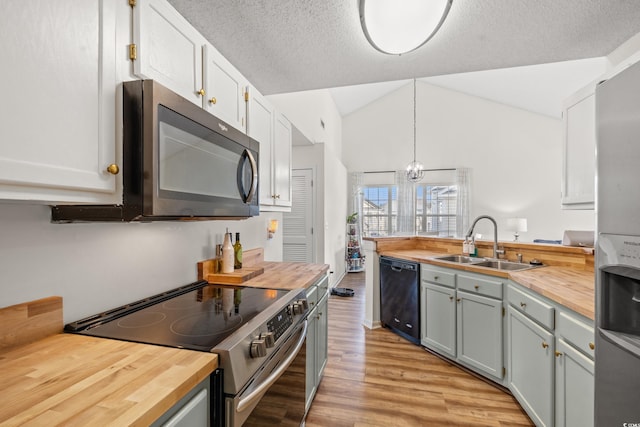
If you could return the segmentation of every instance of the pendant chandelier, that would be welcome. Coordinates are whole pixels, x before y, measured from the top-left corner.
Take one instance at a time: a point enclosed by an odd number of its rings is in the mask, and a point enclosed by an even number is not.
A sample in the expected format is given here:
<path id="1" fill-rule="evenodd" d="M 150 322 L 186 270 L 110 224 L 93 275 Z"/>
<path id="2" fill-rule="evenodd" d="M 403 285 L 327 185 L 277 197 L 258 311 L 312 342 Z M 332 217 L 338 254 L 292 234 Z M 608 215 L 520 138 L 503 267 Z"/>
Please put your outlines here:
<path id="1" fill-rule="evenodd" d="M 416 160 L 416 80 L 414 77 L 413 82 L 413 161 L 409 163 L 406 169 L 406 176 L 408 181 L 413 182 L 417 182 L 423 179 L 424 175 L 424 167 L 421 163 Z"/>

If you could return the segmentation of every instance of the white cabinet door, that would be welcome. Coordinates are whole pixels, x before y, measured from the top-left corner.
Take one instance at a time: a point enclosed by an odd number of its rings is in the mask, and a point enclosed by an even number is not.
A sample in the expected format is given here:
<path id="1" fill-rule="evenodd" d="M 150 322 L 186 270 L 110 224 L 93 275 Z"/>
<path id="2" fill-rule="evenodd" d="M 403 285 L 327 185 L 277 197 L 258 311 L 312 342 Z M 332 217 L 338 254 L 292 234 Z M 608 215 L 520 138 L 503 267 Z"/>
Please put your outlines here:
<path id="1" fill-rule="evenodd" d="M 247 89 L 248 96 L 247 109 L 247 134 L 252 138 L 258 141 L 260 145 L 259 162 L 259 200 L 261 206 L 272 206 L 274 202 L 272 187 L 271 167 L 273 160 L 272 152 L 273 146 L 273 138 L 274 110 L 272 105 L 254 88 L 250 86 Z"/>
<path id="2" fill-rule="evenodd" d="M 508 328 L 509 332 L 508 363 L 509 388 L 522 406 L 537 426 L 553 426 L 554 418 L 554 345 L 553 334 L 513 308 L 508 307 Z"/>
<path id="3" fill-rule="evenodd" d="M 0 92 L 3 98 L 0 114 L 3 118 L 0 134 L 0 199 L 16 199 L 49 202 L 76 202 L 109 203 L 117 202 L 115 194 L 116 178 L 105 171 L 109 165 L 116 162 L 115 134 L 116 50 L 115 44 L 117 3 L 97 0 L 76 1 L 66 0 L 26 0 L 4 2 L 0 22 L 0 50 L 3 64 L 0 68 Z"/>
<path id="4" fill-rule="evenodd" d="M 246 122 L 245 117 L 247 108 L 245 104 L 245 92 L 248 82 L 213 46 L 207 43 L 203 49 L 203 59 L 204 67 L 203 71 L 205 96 L 203 102 L 203 108 L 242 132 L 246 132 Z"/>
<path id="5" fill-rule="evenodd" d="M 594 425 L 594 361 L 589 358 L 562 339 L 556 339 L 555 385 L 556 400 L 556 427 L 589 427 Z"/>
<path id="6" fill-rule="evenodd" d="M 421 290 L 420 295 L 421 301 L 421 344 L 425 346 L 452 357 L 456 358 L 456 314 L 455 289 L 450 288 L 422 281 L 421 286 Z"/>
<path id="7" fill-rule="evenodd" d="M 273 196 L 275 199 L 275 204 L 282 207 L 291 207 L 291 175 L 292 153 L 292 129 L 291 124 L 285 116 L 276 112 L 274 126 L 274 137 L 273 142 L 274 146 L 273 153 L 273 161 L 272 165 L 273 171 Z"/>
<path id="8" fill-rule="evenodd" d="M 503 342 L 502 319 L 502 301 L 462 291 L 457 291 L 457 356 L 458 360 L 472 366 L 478 370 L 500 381 L 503 376 Z"/>
<path id="9" fill-rule="evenodd" d="M 595 197 L 595 154 L 596 146 L 595 111 L 595 94 L 590 88 L 582 91 L 567 101 L 563 114 L 565 130 L 564 140 L 563 161 L 562 203 L 563 209 L 593 209 Z"/>
<path id="10" fill-rule="evenodd" d="M 144 79 L 153 79 L 187 99 L 202 107 L 202 50 L 206 40 L 165 0 L 138 0 L 133 10 L 134 22 L 134 43 L 137 48 L 137 57 L 133 62 L 135 75 Z"/>

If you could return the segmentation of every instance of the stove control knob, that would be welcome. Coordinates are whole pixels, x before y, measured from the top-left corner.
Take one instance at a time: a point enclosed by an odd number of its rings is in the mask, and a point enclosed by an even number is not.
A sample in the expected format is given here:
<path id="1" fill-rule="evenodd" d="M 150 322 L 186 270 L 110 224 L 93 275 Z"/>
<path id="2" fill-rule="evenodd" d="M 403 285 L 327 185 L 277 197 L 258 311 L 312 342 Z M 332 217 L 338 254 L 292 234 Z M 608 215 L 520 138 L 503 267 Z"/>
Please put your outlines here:
<path id="1" fill-rule="evenodd" d="M 304 311 L 308 310 L 308 303 L 306 299 L 297 300 L 299 301 L 297 302 L 302 306 L 303 310 Z"/>
<path id="2" fill-rule="evenodd" d="M 266 348 L 270 348 L 274 347 L 275 343 L 274 334 L 273 332 L 264 332 L 260 334 L 260 339 L 264 340 L 266 347 Z"/>
<path id="3" fill-rule="evenodd" d="M 297 301 L 293 303 L 293 315 L 299 315 L 304 313 L 304 308 L 303 304 L 299 301 Z"/>
<path id="4" fill-rule="evenodd" d="M 250 356 L 253 358 L 263 357 L 266 356 L 267 351 L 266 350 L 267 347 L 264 339 L 259 338 L 257 339 L 252 340 L 250 347 Z"/>

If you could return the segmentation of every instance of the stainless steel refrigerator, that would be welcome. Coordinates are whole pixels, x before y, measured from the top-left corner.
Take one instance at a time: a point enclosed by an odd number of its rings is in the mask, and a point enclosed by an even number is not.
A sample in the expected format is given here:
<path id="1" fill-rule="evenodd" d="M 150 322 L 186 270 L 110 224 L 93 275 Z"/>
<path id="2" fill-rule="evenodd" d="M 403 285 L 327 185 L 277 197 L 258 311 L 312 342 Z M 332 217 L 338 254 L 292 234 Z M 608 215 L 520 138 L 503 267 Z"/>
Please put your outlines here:
<path id="1" fill-rule="evenodd" d="M 634 64 L 596 87 L 597 180 L 596 212 L 597 222 L 596 275 L 595 408 L 595 426 L 610 427 L 640 425 L 640 64 Z"/>

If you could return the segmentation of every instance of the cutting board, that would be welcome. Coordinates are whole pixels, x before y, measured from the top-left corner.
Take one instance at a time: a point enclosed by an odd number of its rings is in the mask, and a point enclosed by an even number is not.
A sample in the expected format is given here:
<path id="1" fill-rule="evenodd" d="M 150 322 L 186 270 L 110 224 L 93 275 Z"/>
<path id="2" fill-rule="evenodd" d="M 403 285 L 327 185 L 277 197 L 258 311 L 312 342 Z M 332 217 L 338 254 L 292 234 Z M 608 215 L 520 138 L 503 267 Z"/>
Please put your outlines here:
<path id="1" fill-rule="evenodd" d="M 215 284 L 224 284 L 237 285 L 247 281 L 264 273 L 264 268 L 260 265 L 264 260 L 264 250 L 259 248 L 243 251 L 243 268 L 237 269 L 232 273 L 214 273 L 214 259 L 202 261 L 198 263 L 198 280 L 206 280 L 210 283 Z"/>

